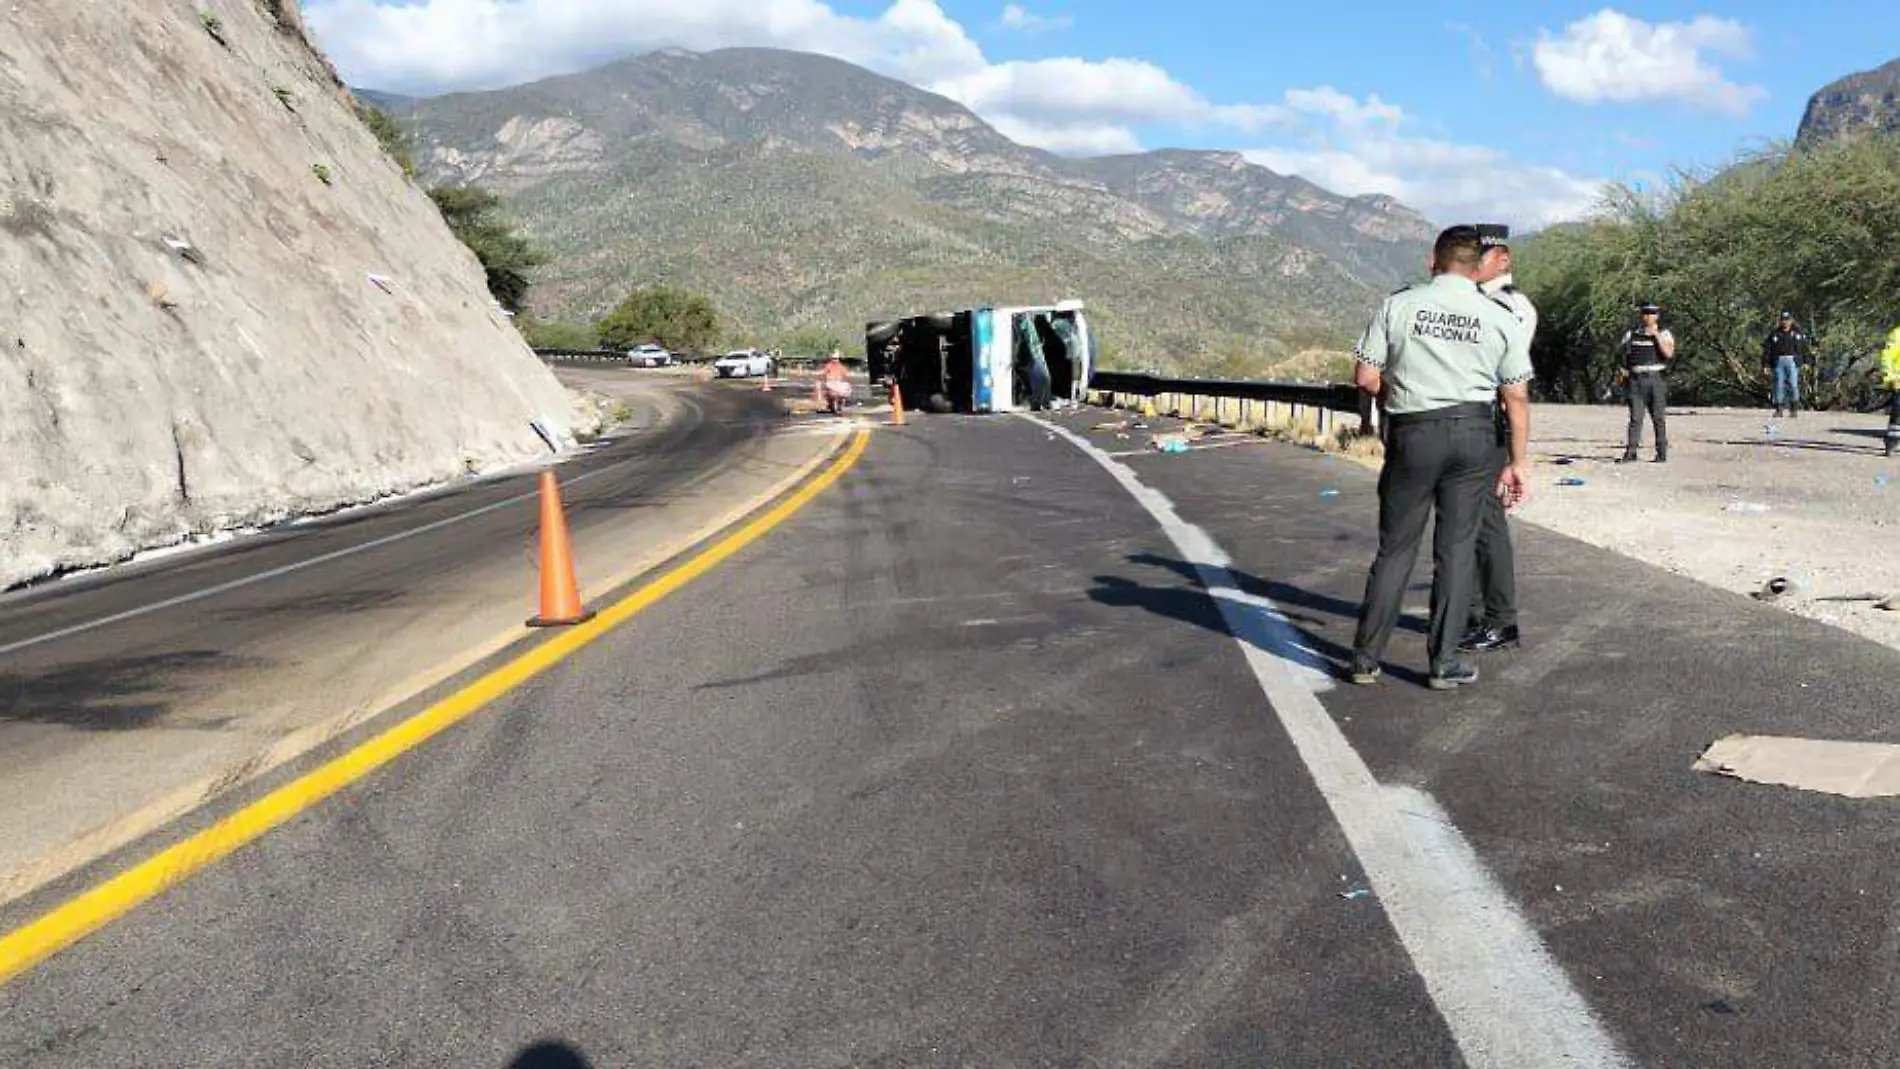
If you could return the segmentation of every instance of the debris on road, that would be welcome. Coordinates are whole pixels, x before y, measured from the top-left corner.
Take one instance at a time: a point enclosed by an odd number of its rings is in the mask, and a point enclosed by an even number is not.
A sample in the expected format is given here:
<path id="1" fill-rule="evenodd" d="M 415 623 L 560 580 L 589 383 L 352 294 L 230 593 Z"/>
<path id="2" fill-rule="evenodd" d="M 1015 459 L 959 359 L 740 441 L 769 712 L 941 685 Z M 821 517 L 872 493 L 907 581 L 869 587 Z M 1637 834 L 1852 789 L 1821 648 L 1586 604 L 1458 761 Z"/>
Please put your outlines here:
<path id="1" fill-rule="evenodd" d="M 1747 781 L 1855 798 L 1900 796 L 1900 745 L 1737 734 L 1725 737 L 1711 745 L 1695 762 L 1691 770 Z"/>
<path id="2" fill-rule="evenodd" d="M 1363 898 L 1369 897 L 1371 893 L 1370 889 L 1362 887 L 1356 887 L 1339 893 L 1338 897 L 1344 900 L 1357 900 Z"/>
<path id="3" fill-rule="evenodd" d="M 1190 451 L 1189 439 L 1185 434 L 1172 433 L 1155 435 L 1152 440 L 1152 447 L 1156 450 L 1163 453 L 1185 453 Z"/>
<path id="4" fill-rule="evenodd" d="M 1765 504 L 1749 502 L 1739 502 L 1732 502 L 1723 508 L 1725 512 L 1737 514 L 1763 514 L 1771 511 L 1771 507 Z"/>
<path id="5" fill-rule="evenodd" d="M 1319 493 L 1320 498 L 1334 498 L 1340 496 L 1340 491 L 1337 487 L 1329 486 L 1322 489 Z"/>
<path id="6" fill-rule="evenodd" d="M 1561 487 L 1579 487 L 1587 485 L 1586 480 L 1580 477 L 1568 476 L 1559 479 L 1556 484 Z"/>
<path id="7" fill-rule="evenodd" d="M 1770 579 L 1757 591 L 1750 596 L 1760 601 L 1771 601 L 1781 598 L 1795 589 L 1795 584 L 1787 578 L 1778 576 Z"/>
<path id="8" fill-rule="evenodd" d="M 1126 420 L 1101 422 L 1091 426 L 1091 431 L 1122 431 L 1128 429 L 1131 425 L 1131 421 Z"/>

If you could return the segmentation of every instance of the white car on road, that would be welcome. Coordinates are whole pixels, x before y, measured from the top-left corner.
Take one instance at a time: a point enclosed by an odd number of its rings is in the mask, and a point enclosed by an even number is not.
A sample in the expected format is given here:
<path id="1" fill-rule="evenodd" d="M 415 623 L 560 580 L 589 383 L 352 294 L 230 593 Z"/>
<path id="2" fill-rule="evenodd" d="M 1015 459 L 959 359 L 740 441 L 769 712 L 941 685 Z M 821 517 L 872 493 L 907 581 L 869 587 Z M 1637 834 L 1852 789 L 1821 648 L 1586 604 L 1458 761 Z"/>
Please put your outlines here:
<path id="1" fill-rule="evenodd" d="M 626 355 L 629 366 L 650 368 L 672 366 L 678 362 L 673 354 L 659 344 L 644 344 L 628 351 Z"/>
<path id="2" fill-rule="evenodd" d="M 723 378 L 754 377 L 771 377 L 774 371 L 774 362 L 768 354 L 752 349 L 732 351 L 713 362 L 714 373 Z"/>

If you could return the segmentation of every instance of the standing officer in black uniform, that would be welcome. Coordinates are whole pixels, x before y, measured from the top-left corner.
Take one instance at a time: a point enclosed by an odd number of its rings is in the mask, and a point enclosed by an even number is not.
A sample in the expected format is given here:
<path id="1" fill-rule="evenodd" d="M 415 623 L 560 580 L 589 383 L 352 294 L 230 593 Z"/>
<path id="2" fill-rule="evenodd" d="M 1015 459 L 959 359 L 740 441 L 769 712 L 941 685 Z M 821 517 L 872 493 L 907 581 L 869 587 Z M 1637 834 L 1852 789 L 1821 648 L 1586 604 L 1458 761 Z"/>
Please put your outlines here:
<path id="1" fill-rule="evenodd" d="M 1516 597 L 1514 552 L 1506 507 L 1499 496 L 1487 494 L 1476 543 L 1476 586 L 1466 634 L 1459 645 L 1460 652 L 1488 652 L 1520 646 Z M 1512 313 L 1523 327 L 1527 344 L 1533 342 L 1539 317 L 1532 301 L 1514 285 L 1514 264 L 1509 242 L 1509 227 L 1501 224 L 1478 224 L 1476 228 L 1484 250 L 1476 280 L 1482 293 Z M 1510 462 L 1510 430 L 1502 402 L 1497 409 L 1498 440 L 1494 465 L 1498 478 Z"/>
<path id="2" fill-rule="evenodd" d="M 1369 325 L 1357 348 L 1356 383 L 1364 393 L 1385 396 L 1390 430 L 1380 481 L 1380 550 L 1370 572 L 1356 632 L 1351 675 L 1353 683 L 1372 684 L 1381 676 L 1380 660 L 1399 617 L 1426 522 L 1435 516 L 1430 640 L 1430 687 L 1443 690 L 1477 681 L 1477 670 L 1454 656 L 1471 599 L 1477 530 L 1486 492 L 1502 493 L 1512 505 L 1529 493 L 1526 466 L 1530 417 L 1528 385 L 1532 372 L 1524 329 L 1512 314 L 1480 292 L 1474 278 L 1481 264 L 1481 240 L 1474 227 L 1458 226 L 1442 232 L 1434 245 L 1431 282 L 1407 288 L 1389 297 Z M 1494 408 L 1502 394 L 1511 427 L 1511 461 L 1500 477 L 1494 465 L 1496 438 Z"/>
<path id="3" fill-rule="evenodd" d="M 1619 374 L 1627 380 L 1627 394 L 1630 417 L 1626 440 L 1626 451 L 1619 463 L 1635 463 L 1641 442 L 1645 411 L 1654 425 L 1656 449 L 1654 460 L 1658 463 L 1667 462 L 1667 440 L 1666 417 L 1667 395 L 1664 372 L 1676 354 L 1676 343 L 1672 333 L 1659 325 L 1661 308 L 1653 302 L 1644 302 L 1638 309 L 1640 317 L 1639 325 L 1626 333 L 1620 343 L 1621 370 Z"/>

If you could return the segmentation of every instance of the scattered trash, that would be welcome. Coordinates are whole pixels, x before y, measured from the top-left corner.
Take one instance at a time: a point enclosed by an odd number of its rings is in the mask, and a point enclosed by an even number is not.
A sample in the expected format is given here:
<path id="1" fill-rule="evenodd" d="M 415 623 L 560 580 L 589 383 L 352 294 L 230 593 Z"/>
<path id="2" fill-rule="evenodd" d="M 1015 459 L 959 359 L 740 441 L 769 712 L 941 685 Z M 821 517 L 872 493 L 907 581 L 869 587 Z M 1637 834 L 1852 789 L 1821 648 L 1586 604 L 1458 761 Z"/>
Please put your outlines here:
<path id="1" fill-rule="evenodd" d="M 1694 763 L 1691 770 L 1762 784 L 1776 785 L 1855 798 L 1900 796 L 1900 745 L 1736 734 L 1714 742 Z"/>
<path id="2" fill-rule="evenodd" d="M 1358 887 L 1339 893 L 1338 897 L 1344 900 L 1356 900 L 1370 896 L 1371 892 L 1369 888 Z"/>
<path id="3" fill-rule="evenodd" d="M 1763 514 L 1771 511 L 1771 507 L 1765 504 L 1749 502 L 1732 502 L 1723 508 L 1725 512 L 1739 514 Z"/>
<path id="4" fill-rule="evenodd" d="M 1128 440 L 1132 437 L 1126 433 L 1117 433 L 1115 437 L 1119 440 Z"/>
<path id="5" fill-rule="evenodd" d="M 1553 464 L 1559 466 L 1569 466 L 1575 464 L 1575 458 L 1567 456 L 1552 459 Z"/>
<path id="6" fill-rule="evenodd" d="M 164 238 L 164 242 L 169 249 L 189 262 L 202 266 L 206 263 L 202 253 L 197 250 L 187 241 L 176 237 L 168 236 Z"/>
<path id="7" fill-rule="evenodd" d="M 1739 1011 L 1725 999 L 1717 999 L 1710 1002 L 1703 1004 L 1702 1008 L 1713 1013 L 1726 1016 L 1737 1015 Z"/>
<path id="8" fill-rule="evenodd" d="M 1164 453 L 1185 453 L 1190 451 L 1189 439 L 1183 434 L 1165 434 L 1153 436 L 1152 444 L 1153 448 Z"/>
<path id="9" fill-rule="evenodd" d="M 1779 437 L 1780 429 L 1772 425 L 1765 425 L 1763 429 L 1764 436 L 1771 438 Z"/>
<path id="10" fill-rule="evenodd" d="M 1126 420 L 1097 423 L 1092 426 L 1090 430 L 1097 431 L 1119 431 L 1127 429 L 1130 425 L 1130 421 Z"/>
<path id="11" fill-rule="evenodd" d="M 1045 440 L 1052 441 L 1056 440 L 1056 435 L 1053 433 L 1048 433 Z"/>
<path id="12" fill-rule="evenodd" d="M 1335 498 L 1340 496 L 1340 490 L 1336 487 L 1328 486 L 1319 492 L 1320 498 Z"/>
<path id="13" fill-rule="evenodd" d="M 1134 422 L 1129 425 L 1136 429 L 1149 429 L 1149 424 L 1145 422 Z"/>
<path id="14" fill-rule="evenodd" d="M 1760 601 L 1772 601 L 1782 597 L 1789 593 L 1794 587 L 1793 583 L 1785 577 L 1774 577 L 1767 581 L 1763 586 L 1751 596 Z"/>
<path id="15" fill-rule="evenodd" d="M 1031 477 L 1022 476 L 1012 478 L 1012 485 L 1024 485 L 1031 482 Z"/>
<path id="16" fill-rule="evenodd" d="M 1877 474 L 1874 478 L 1875 487 L 1884 488 L 1889 485 L 1890 479 L 1886 474 Z"/>
<path id="17" fill-rule="evenodd" d="M 1557 482 L 1557 486 L 1568 487 L 1579 487 L 1587 485 L 1586 480 L 1578 477 L 1571 476 L 1560 478 Z"/>
<path id="18" fill-rule="evenodd" d="M 393 294 L 393 279 L 373 273 L 366 273 L 366 278 L 368 282 L 386 293 Z"/>

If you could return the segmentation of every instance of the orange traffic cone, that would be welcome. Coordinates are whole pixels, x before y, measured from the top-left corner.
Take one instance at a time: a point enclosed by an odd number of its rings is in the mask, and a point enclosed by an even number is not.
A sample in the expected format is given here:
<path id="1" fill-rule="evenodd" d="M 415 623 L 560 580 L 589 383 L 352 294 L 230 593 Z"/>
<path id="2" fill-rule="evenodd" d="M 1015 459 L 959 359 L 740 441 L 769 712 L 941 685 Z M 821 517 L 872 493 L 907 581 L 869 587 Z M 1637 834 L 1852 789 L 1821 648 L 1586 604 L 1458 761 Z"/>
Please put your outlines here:
<path id="1" fill-rule="evenodd" d="M 545 470 L 539 476 L 540 502 L 539 615 L 526 622 L 529 627 L 550 627 L 580 624 L 594 617 L 595 613 L 583 609 L 572 556 L 567 526 L 554 472 Z"/>
<path id="2" fill-rule="evenodd" d="M 899 385 L 893 382 L 890 388 L 892 411 L 892 417 L 889 425 L 900 426 L 907 425 Z"/>

